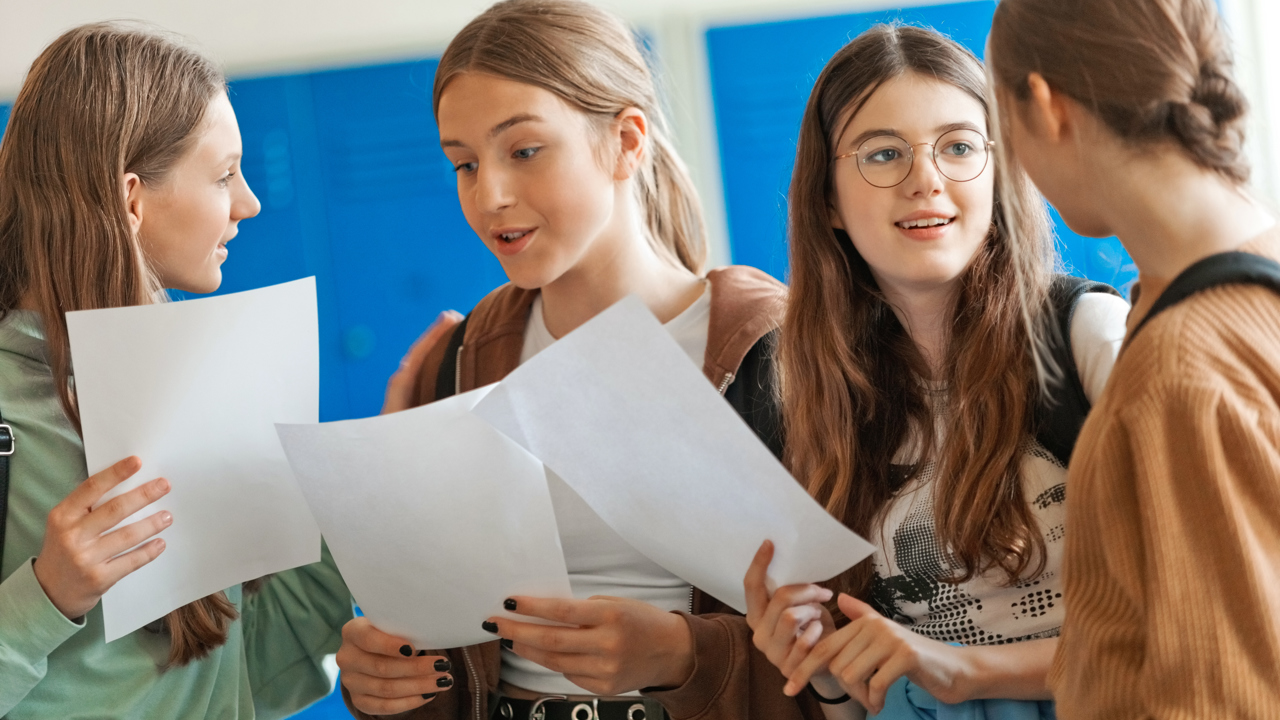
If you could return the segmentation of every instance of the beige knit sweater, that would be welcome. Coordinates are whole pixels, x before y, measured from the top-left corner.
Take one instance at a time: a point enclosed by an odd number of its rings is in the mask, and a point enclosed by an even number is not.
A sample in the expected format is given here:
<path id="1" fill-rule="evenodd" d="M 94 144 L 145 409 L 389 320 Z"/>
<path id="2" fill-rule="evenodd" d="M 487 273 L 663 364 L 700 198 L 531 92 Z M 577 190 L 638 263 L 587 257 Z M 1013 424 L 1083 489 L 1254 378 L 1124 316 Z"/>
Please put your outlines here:
<path id="1" fill-rule="evenodd" d="M 1070 467 L 1064 571 L 1066 620 L 1050 680 L 1061 718 L 1280 718 L 1280 295 L 1258 286 L 1225 286 L 1196 295 L 1159 315 L 1121 352 L 1104 394 L 1084 427 Z M 1245 244 L 1242 250 L 1280 261 L 1280 229 Z M 1147 284 L 1129 322 L 1130 331 L 1164 288 Z"/>

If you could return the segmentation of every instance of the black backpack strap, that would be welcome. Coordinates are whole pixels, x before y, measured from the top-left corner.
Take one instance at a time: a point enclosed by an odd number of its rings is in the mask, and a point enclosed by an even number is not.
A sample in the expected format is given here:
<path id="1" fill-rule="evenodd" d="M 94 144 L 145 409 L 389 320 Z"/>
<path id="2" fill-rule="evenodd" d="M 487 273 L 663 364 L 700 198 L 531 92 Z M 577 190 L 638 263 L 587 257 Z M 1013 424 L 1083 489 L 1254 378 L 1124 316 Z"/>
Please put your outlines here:
<path id="1" fill-rule="evenodd" d="M 1107 293 L 1120 297 L 1120 293 L 1109 285 L 1069 275 L 1057 275 L 1051 283 L 1049 297 L 1057 322 L 1054 335 L 1049 338 L 1050 355 L 1060 372 L 1058 382 L 1051 384 L 1048 395 L 1039 398 L 1034 414 L 1036 440 L 1065 467 L 1068 463 L 1080 431 L 1091 408 L 1079 371 L 1071 344 L 1071 326 L 1078 301 L 1086 293 Z"/>
<path id="2" fill-rule="evenodd" d="M 1134 337 L 1158 314 L 1199 292 L 1223 285 L 1234 284 L 1260 285 L 1280 293 L 1280 263 L 1251 253 L 1241 252 L 1227 252 L 1210 256 L 1195 263 L 1179 274 L 1158 299 L 1130 336 L 1128 342 L 1132 343 Z"/>
<path id="3" fill-rule="evenodd" d="M 783 451 L 782 421 L 779 404 L 775 392 L 775 382 L 773 352 L 776 345 L 778 331 L 774 330 L 756 342 L 744 357 L 731 383 L 725 391 L 725 398 L 775 456 L 781 459 Z"/>
<path id="4" fill-rule="evenodd" d="M 15 437 L 11 426 L 4 422 L 3 417 L 0 415 L 0 561 L 3 557 L 7 517 L 7 505 L 9 490 L 9 480 L 10 460 L 15 448 Z"/>
<path id="5" fill-rule="evenodd" d="M 469 318 L 469 313 L 458 325 L 450 336 L 441 365 L 436 375 L 435 400 L 439 400 L 457 394 L 458 367 L 457 363 L 459 351 L 463 344 L 466 328 Z"/>

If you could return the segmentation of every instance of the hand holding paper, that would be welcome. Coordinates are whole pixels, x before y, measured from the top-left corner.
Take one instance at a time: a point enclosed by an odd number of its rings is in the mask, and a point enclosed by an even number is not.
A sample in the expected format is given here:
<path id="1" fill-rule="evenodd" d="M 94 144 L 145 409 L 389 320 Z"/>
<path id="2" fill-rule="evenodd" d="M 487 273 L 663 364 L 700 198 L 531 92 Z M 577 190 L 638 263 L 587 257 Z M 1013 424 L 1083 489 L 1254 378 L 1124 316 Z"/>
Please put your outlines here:
<path id="1" fill-rule="evenodd" d="M 274 431 L 273 422 L 313 422 L 318 418 L 319 352 L 314 278 L 310 278 L 254 291 L 182 302 L 67 313 L 67 319 L 87 463 L 91 474 L 133 454 L 144 461 L 140 472 L 105 495 L 101 503 L 161 476 L 173 486 L 169 494 L 124 521 L 131 522 L 161 510 L 172 512 L 173 524 L 163 534 L 167 549 L 155 561 L 121 580 L 102 597 L 107 642 L 114 640 L 188 603 L 241 582 L 320 560 L 320 534 L 293 479 Z"/>
<path id="2" fill-rule="evenodd" d="M 366 419 L 314 425 L 281 425 L 277 427 L 282 444 L 348 586 L 370 620 L 382 631 L 409 638 L 417 648 L 446 649 L 494 640 L 480 625 L 492 615 L 507 615 L 501 605 L 509 595 L 572 598 L 542 463 L 468 412 L 491 389 L 483 388 L 414 409 Z"/>
<path id="3" fill-rule="evenodd" d="M 827 580 L 871 554 L 873 548 L 829 515 L 795 481 L 723 399 L 640 301 L 630 296 L 520 366 L 475 407 L 474 412 L 542 460 L 566 482 L 624 539 L 664 568 L 741 611 L 746 609 L 742 578 L 763 540 L 772 539 L 778 550 L 769 575 L 775 586 Z"/>

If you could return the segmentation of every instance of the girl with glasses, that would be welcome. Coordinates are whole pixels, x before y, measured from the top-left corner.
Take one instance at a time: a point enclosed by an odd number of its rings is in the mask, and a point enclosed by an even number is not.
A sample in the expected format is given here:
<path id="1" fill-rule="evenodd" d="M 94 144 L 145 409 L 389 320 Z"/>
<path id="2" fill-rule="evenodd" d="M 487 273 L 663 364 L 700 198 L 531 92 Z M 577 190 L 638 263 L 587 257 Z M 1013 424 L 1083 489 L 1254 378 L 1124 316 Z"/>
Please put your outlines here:
<path id="1" fill-rule="evenodd" d="M 930 30 L 879 25 L 837 52 L 817 80 L 802 122 L 790 199 L 791 292 L 779 356 L 787 461 L 793 473 L 831 513 L 878 547 L 874 557 L 828 583 L 767 590 L 764 580 L 773 549 L 765 544 L 745 579 L 755 643 L 789 680 L 786 693 L 818 695 L 829 717 L 910 717 L 945 704 L 992 702 L 1021 718 L 1052 717 L 1046 678 L 1063 619 L 1061 571 L 1066 465 L 1080 420 L 1107 380 L 1123 331 L 1128 304 L 1103 289 L 1053 275 L 1053 242 L 1045 209 L 1020 171 L 997 176 L 981 63 L 963 47 Z M 996 210 L 1014 200 L 1029 210 L 1012 229 Z M 1079 393 L 1075 423 L 1049 419 Z M 1051 399 L 1044 398 L 1037 367 L 1052 366 Z"/>

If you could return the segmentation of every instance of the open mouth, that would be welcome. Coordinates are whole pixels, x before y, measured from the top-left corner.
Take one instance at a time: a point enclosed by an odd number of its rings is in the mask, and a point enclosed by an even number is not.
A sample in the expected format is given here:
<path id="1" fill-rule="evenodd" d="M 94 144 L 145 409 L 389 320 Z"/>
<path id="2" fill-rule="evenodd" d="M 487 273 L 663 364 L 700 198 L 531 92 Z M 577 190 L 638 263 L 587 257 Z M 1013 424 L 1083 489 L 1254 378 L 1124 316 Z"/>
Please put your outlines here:
<path id="1" fill-rule="evenodd" d="M 529 234 L 532 230 L 523 230 L 521 231 L 517 231 L 505 233 L 501 233 L 497 235 L 499 241 L 509 244 L 514 243 L 518 241 Z"/>
<path id="2" fill-rule="evenodd" d="M 944 226 L 952 224 L 956 218 L 949 218 L 935 217 L 894 223 L 900 228 L 909 230 L 912 229 L 923 229 Z"/>

